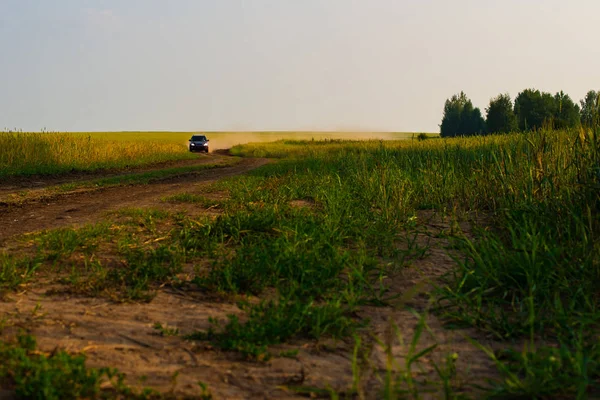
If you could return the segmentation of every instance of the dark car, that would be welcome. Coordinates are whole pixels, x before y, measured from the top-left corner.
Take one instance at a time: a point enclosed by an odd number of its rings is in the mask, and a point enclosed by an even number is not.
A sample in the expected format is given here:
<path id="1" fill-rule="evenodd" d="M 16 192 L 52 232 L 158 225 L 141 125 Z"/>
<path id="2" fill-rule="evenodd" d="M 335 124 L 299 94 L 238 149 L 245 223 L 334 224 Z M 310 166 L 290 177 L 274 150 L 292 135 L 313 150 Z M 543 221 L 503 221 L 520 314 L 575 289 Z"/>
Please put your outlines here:
<path id="1" fill-rule="evenodd" d="M 204 152 L 209 153 L 208 140 L 205 135 L 193 135 L 189 141 L 189 151 L 192 152 Z"/>

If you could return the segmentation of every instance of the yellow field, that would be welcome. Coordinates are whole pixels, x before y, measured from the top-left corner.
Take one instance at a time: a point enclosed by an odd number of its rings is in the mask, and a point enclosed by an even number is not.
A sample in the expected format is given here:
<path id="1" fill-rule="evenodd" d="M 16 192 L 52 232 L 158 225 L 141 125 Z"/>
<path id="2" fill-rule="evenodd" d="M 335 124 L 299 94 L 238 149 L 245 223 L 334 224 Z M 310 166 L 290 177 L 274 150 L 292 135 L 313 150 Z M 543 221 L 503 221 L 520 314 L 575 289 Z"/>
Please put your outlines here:
<path id="1" fill-rule="evenodd" d="M 194 132 L 78 132 L 68 133 L 46 132 L 31 133 L 21 132 L 0 132 L 0 177 L 39 174 L 57 174 L 75 171 L 88 171 L 104 169 L 124 168 L 192 158 L 197 156 L 188 152 L 188 140 Z M 256 142 L 269 142 L 284 139 L 302 140 L 347 139 L 374 139 L 395 140 L 416 137 L 414 133 L 291 132 L 206 132 L 210 142 L 210 151 L 229 148 L 235 145 Z"/>

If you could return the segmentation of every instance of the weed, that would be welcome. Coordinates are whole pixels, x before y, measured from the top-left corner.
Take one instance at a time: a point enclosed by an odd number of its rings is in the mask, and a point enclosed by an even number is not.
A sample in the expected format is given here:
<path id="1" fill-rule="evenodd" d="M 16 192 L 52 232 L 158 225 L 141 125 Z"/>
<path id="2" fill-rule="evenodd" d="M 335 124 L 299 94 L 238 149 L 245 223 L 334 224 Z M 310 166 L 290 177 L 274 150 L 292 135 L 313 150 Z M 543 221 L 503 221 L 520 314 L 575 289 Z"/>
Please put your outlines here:
<path id="1" fill-rule="evenodd" d="M 16 258 L 13 256 L 5 254 L 0 254 L 0 289 L 4 289 L 13 290 L 22 285 L 30 281 L 39 267 L 39 260 L 35 259 L 31 260 L 27 259 L 25 260 Z"/>
<path id="2" fill-rule="evenodd" d="M 422 358 L 433 351 L 437 347 L 437 343 L 420 350 L 417 348 L 422 334 L 426 327 L 425 315 L 421 315 L 419 319 L 405 357 L 404 365 L 399 365 L 399 371 L 394 374 L 394 361 L 391 343 L 381 343 L 385 348 L 387 359 L 387 367 L 384 388 L 384 398 L 389 399 L 395 398 L 406 395 L 414 398 L 418 398 L 419 388 L 419 384 L 415 380 L 413 370 L 413 366 Z M 397 331 L 397 327 L 393 327 L 396 331 L 401 344 L 404 348 L 404 339 L 401 332 Z"/>
<path id="3" fill-rule="evenodd" d="M 100 280 L 96 281 L 97 286 L 94 290 L 109 290 L 120 287 L 122 291 L 126 293 L 126 298 L 133 300 L 149 300 L 153 297 L 148 292 L 156 282 L 164 283 L 171 279 L 181 271 L 181 256 L 176 250 L 168 246 L 160 245 L 153 249 L 133 249 L 126 251 L 125 255 L 124 266 L 109 269 L 104 280 Z"/>
<path id="4" fill-rule="evenodd" d="M 288 350 L 279 352 L 279 357 L 282 357 L 296 359 L 299 352 L 297 349 L 292 349 L 294 350 Z"/>
<path id="5" fill-rule="evenodd" d="M 562 343 L 557 346 L 542 346 L 536 347 L 532 342 L 525 346 L 521 352 L 509 348 L 495 353 L 491 350 L 474 341 L 471 341 L 489 356 L 495 363 L 503 379 L 491 381 L 491 386 L 487 389 L 490 398 L 516 399 L 521 398 L 571 398 L 584 399 L 591 395 L 596 396 L 600 393 L 600 353 L 595 337 L 592 344 L 588 344 L 581 334 L 568 343 Z"/>
<path id="6" fill-rule="evenodd" d="M 104 224 L 100 230 L 96 224 L 78 229 L 63 229 L 48 232 L 35 240 L 40 244 L 39 253 L 31 260 L 24 258 L 9 265 L 24 265 L 33 263 L 37 260 L 49 260 L 59 264 L 63 269 L 66 262 L 71 263 L 69 275 L 61 277 L 62 282 L 68 284 L 68 291 L 97 295 L 104 293 L 116 298 L 132 300 L 148 300 L 152 298 L 151 289 L 159 284 L 174 282 L 186 256 L 169 242 L 169 235 L 165 236 L 165 245 L 154 239 L 145 244 L 140 244 L 138 239 L 129 235 L 126 227 Z M 116 256 L 98 257 L 96 250 L 101 241 L 114 241 L 113 245 L 105 245 L 106 249 L 117 252 Z M 154 234 L 156 231 L 152 214 L 138 214 L 143 227 Z"/>
<path id="7" fill-rule="evenodd" d="M 156 322 L 153 327 L 161 336 L 175 336 L 179 335 L 179 331 L 177 328 L 173 328 L 169 327 L 165 324 L 164 327 L 161 323 L 157 322 Z"/>
<path id="8" fill-rule="evenodd" d="M 222 349 L 238 351 L 250 358 L 261 360 L 268 360 L 271 356 L 267 349 L 269 345 L 281 343 L 293 337 L 304 337 L 317 339 L 325 334 L 335 337 L 341 337 L 346 335 L 359 325 L 347 316 L 348 311 L 339 304 L 317 304 L 313 301 L 302 301 L 296 298 L 282 297 L 278 303 L 271 301 L 264 301 L 257 305 L 252 306 L 247 304 L 242 307 L 248 311 L 248 319 L 245 323 L 241 323 L 236 315 L 230 316 L 227 324 L 221 331 L 216 320 L 211 321 L 214 326 L 210 328 L 208 332 L 200 332 L 190 335 L 190 339 L 203 340 L 209 340 Z"/>
<path id="9" fill-rule="evenodd" d="M 35 237 L 35 241 L 44 254 L 44 259 L 51 261 L 56 261 L 67 257 L 77 250 L 79 250 L 85 254 L 90 255 L 96 251 L 100 239 L 105 239 L 110 237 L 111 233 L 111 224 L 107 223 L 99 223 L 85 226 L 79 229 L 69 228 L 62 228 L 45 232 Z"/>
<path id="10" fill-rule="evenodd" d="M 37 350 L 36 340 L 32 336 L 19 335 L 16 343 L 0 342 L 0 379 L 14 391 L 17 398 L 28 399 L 62 399 L 98 398 L 103 396 L 101 385 L 105 382 L 111 382 L 113 390 L 119 395 L 129 398 L 145 398 L 156 397 L 157 393 L 146 389 L 140 393 L 133 390 L 124 384 L 124 375 L 113 369 L 106 368 L 96 369 L 85 367 L 85 355 L 72 355 L 60 350 L 45 354 Z"/>
<path id="11" fill-rule="evenodd" d="M 219 201 L 211 199 L 201 195 L 189 193 L 181 193 L 175 195 L 169 196 L 162 199 L 162 201 L 170 203 L 183 203 L 196 204 L 201 206 L 204 208 L 222 208 L 227 201 L 219 200 Z"/>
<path id="12" fill-rule="evenodd" d="M 200 399 L 203 400 L 210 400 L 214 397 L 213 396 L 207 384 L 201 381 L 198 381 L 197 383 L 200 389 Z"/>

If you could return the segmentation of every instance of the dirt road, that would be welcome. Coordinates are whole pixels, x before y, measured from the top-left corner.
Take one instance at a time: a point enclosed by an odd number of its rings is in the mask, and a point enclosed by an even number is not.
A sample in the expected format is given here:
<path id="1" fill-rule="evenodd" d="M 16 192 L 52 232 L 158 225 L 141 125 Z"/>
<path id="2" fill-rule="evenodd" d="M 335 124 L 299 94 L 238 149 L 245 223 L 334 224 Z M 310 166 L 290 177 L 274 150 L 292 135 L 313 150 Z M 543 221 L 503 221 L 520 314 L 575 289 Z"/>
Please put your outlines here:
<path id="1" fill-rule="evenodd" d="M 77 225 L 94 221 L 107 212 L 130 207 L 149 207 L 161 204 L 161 198 L 188 190 L 194 185 L 211 183 L 221 179 L 245 173 L 268 163 L 268 159 L 253 159 L 245 158 L 235 165 L 204 170 L 144 185 L 130 185 L 68 193 L 47 201 L 30 203 L 20 206 L 0 205 L 0 247 L 9 238 L 16 235 L 64 226 Z M 92 176 L 96 179 L 105 177 L 122 175 L 122 173 L 113 172 L 105 174 L 81 174 L 70 177 L 24 179 L 20 181 L 13 180 L 0 185 L 0 194 L 7 195 L 20 192 L 26 188 L 39 189 L 54 185 L 84 181 Z M 152 168 L 135 169 L 131 172 L 145 172 L 165 168 L 216 163 L 226 160 L 229 156 L 220 154 L 212 154 L 208 156 L 201 156 L 196 160 L 172 163 Z"/>

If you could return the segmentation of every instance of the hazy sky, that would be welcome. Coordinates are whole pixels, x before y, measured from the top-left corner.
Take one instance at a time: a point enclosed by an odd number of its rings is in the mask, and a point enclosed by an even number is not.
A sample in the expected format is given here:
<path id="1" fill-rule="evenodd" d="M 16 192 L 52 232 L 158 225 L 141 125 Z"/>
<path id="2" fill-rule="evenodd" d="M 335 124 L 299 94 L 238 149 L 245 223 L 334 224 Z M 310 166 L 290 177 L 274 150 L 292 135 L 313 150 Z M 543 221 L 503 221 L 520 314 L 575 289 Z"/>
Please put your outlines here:
<path id="1" fill-rule="evenodd" d="M 483 111 L 492 96 L 505 91 L 514 96 L 527 86 L 554 92 L 562 89 L 578 102 L 589 89 L 600 89 L 600 0 L 178 0 L 0 0 L 0 128 L 75 130 L 353 130 L 438 131 L 444 100 L 463 89 Z"/>

